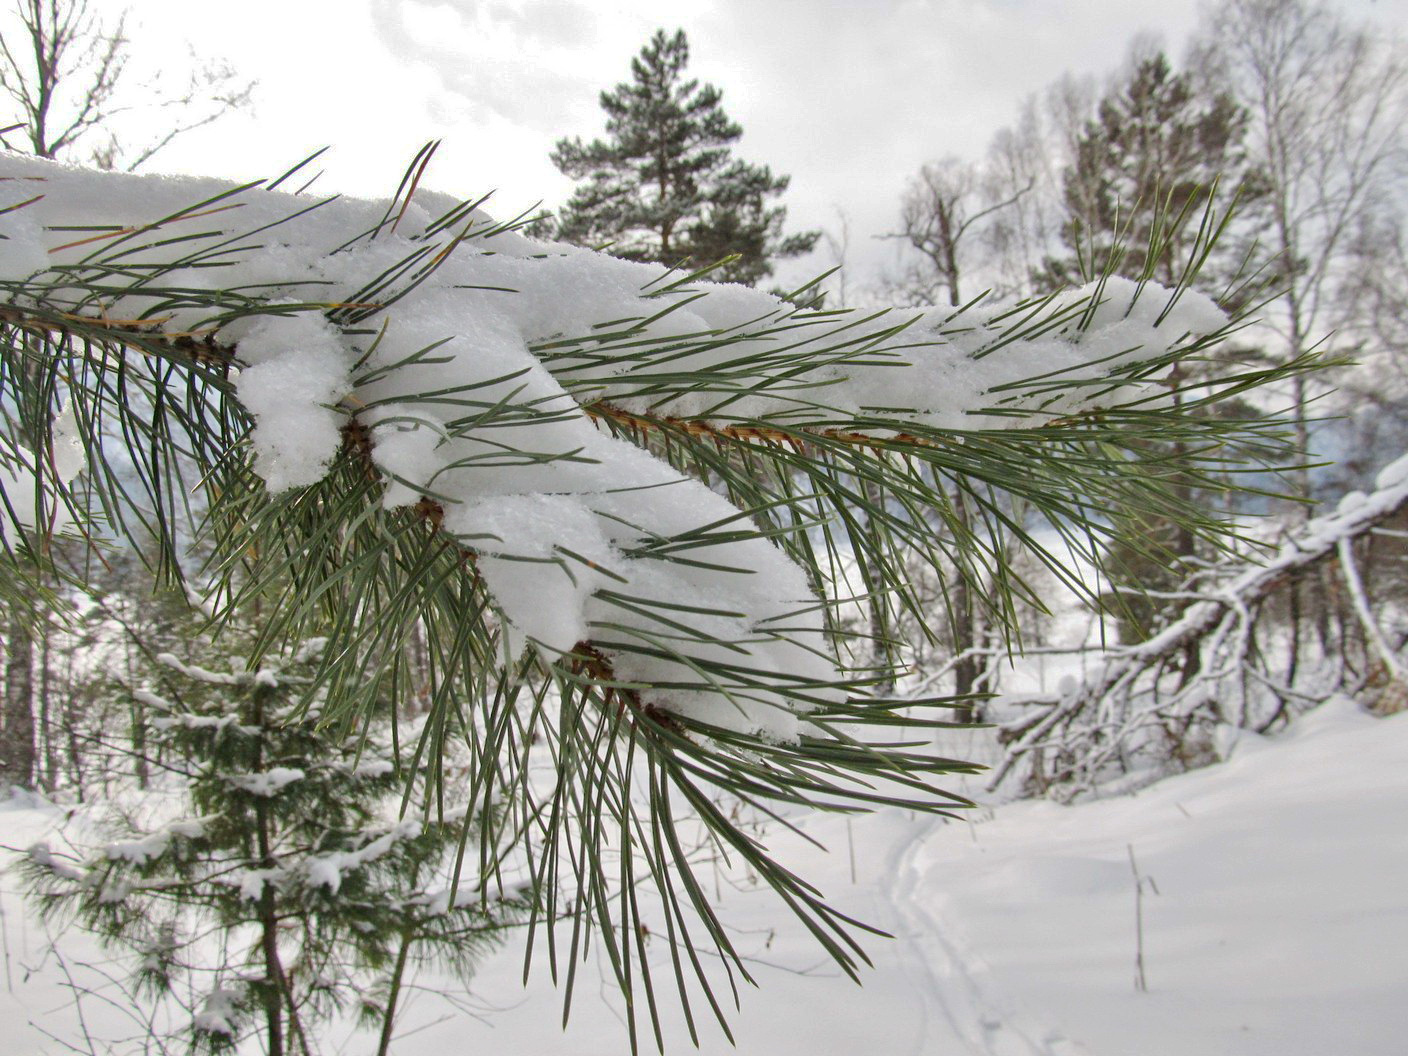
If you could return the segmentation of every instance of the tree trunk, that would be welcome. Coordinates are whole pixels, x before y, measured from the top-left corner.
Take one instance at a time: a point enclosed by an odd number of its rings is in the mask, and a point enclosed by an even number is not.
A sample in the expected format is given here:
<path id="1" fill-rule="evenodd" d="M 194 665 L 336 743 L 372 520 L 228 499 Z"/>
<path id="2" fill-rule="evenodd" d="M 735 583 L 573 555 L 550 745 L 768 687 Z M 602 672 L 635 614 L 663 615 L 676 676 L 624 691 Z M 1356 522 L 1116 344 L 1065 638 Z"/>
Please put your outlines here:
<path id="1" fill-rule="evenodd" d="M 35 757 L 35 734 L 33 708 L 33 679 L 34 639 L 30 613 L 27 608 L 18 607 L 11 612 L 6 640 L 5 693 L 0 721 L 0 793 L 13 784 L 28 789 L 33 788 Z"/>
<path id="2" fill-rule="evenodd" d="M 412 939 L 409 925 L 402 935 L 397 957 L 390 981 L 387 1000 L 377 1052 L 377 1056 L 389 1056 L 389 1050 L 393 1032 L 393 1026 Z"/>
<path id="3" fill-rule="evenodd" d="M 952 610 L 952 641 L 956 659 L 954 667 L 955 696 L 969 696 L 974 692 L 980 675 L 979 658 L 970 653 L 977 643 L 976 609 L 973 603 L 972 587 L 967 576 L 960 572 L 955 578 L 950 594 Z M 962 489 L 954 491 L 953 506 L 955 515 L 965 526 L 970 524 L 967 506 Z M 960 722 L 973 722 L 976 717 L 976 708 L 971 703 L 955 710 L 953 719 Z"/>
<path id="4" fill-rule="evenodd" d="M 134 759 L 134 770 L 139 790 L 148 790 L 150 783 L 150 764 L 147 736 L 147 712 L 146 705 L 134 695 L 131 703 L 130 722 L 132 750 Z"/>
<path id="5" fill-rule="evenodd" d="M 879 574 L 877 570 L 868 580 L 871 648 L 871 664 L 877 681 L 872 691 L 878 696 L 886 696 L 894 692 L 896 684 L 894 673 L 897 665 L 893 643 L 893 629 L 887 616 L 888 599 L 879 587 Z M 860 485 L 867 503 L 878 506 L 885 498 L 870 480 L 861 480 Z"/>
<path id="6" fill-rule="evenodd" d="M 51 656 L 53 629 L 46 613 L 42 626 L 39 667 L 40 675 L 40 687 L 37 699 L 38 724 L 36 735 L 35 783 L 47 793 L 52 793 L 58 786 L 58 772 L 56 754 L 53 744 L 53 721 L 51 703 L 53 695 Z"/>
<path id="7" fill-rule="evenodd" d="M 267 1030 L 267 1056 L 284 1056 L 283 1017 L 282 1008 L 283 972 L 277 945 L 277 920 L 274 913 L 274 898 L 271 884 L 266 883 L 261 898 L 260 914 L 261 944 L 265 965 L 264 991 L 262 996 Z M 264 835 L 261 827 L 261 844 Z M 263 810 L 260 804 L 261 822 Z"/>
<path id="8" fill-rule="evenodd" d="M 278 947 L 278 924 L 274 885 L 266 882 L 260 895 L 259 914 L 260 938 L 265 970 L 262 995 L 267 1033 L 267 1056 L 284 1056 L 285 1049 L 283 1007 L 285 978 Z M 271 826 L 268 800 L 260 799 L 255 802 L 257 848 L 261 869 L 268 869 L 276 864 L 272 854 Z M 262 726 L 262 704 L 256 699 L 252 725 Z M 253 770 L 262 769 L 262 742 L 257 746 Z"/>

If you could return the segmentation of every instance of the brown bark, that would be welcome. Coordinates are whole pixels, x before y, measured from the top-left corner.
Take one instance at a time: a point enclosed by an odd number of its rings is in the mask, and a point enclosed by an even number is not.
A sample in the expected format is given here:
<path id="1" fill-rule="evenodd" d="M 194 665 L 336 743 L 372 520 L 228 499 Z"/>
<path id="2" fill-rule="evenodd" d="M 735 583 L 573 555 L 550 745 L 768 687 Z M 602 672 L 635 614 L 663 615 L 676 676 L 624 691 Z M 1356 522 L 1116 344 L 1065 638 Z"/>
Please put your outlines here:
<path id="1" fill-rule="evenodd" d="M 35 732 L 33 706 L 34 635 L 31 623 L 32 614 L 27 608 L 17 607 L 11 612 L 6 634 L 6 654 L 3 711 L 0 715 L 0 792 L 13 785 L 29 789 L 33 787 L 35 762 Z"/>

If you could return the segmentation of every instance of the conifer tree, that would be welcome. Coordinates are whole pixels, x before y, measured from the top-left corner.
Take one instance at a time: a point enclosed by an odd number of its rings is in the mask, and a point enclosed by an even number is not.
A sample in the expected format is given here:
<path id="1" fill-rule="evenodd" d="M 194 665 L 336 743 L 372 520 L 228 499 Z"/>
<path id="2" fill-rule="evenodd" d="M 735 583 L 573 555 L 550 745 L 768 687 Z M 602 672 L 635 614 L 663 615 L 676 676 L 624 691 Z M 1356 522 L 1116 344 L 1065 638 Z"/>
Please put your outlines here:
<path id="1" fill-rule="evenodd" d="M 1047 259 L 1036 287 L 1048 290 L 1109 274 L 1170 285 L 1186 280 L 1234 307 L 1268 285 L 1267 275 L 1252 277 L 1249 257 L 1264 180 L 1248 159 L 1244 143 L 1248 122 L 1247 111 L 1226 91 L 1201 90 L 1191 73 L 1175 72 L 1164 53 L 1158 52 L 1135 60 L 1128 74 L 1105 94 L 1075 145 L 1075 159 L 1063 174 L 1063 200 L 1066 216 L 1060 232 L 1070 255 Z M 1105 599 L 1125 643 L 1140 640 L 1180 604 L 1158 596 L 1177 591 L 1198 565 L 1198 537 L 1179 522 L 1132 509 L 1116 511 L 1111 551 L 1111 589 Z M 1186 276 L 1191 247 L 1201 235 L 1192 219 L 1202 213 L 1214 193 L 1236 202 L 1237 226 L 1221 231 L 1194 276 Z M 1208 500 L 1191 481 L 1172 474 L 1167 481 L 1189 502 Z M 1176 368 L 1173 384 L 1195 383 L 1204 371 L 1193 365 Z M 1245 404 L 1228 400 L 1211 413 L 1226 415 L 1252 414 Z"/>
<path id="2" fill-rule="evenodd" d="M 1226 91 L 1201 91 L 1189 72 L 1175 72 L 1165 55 L 1159 52 L 1137 59 L 1126 77 L 1105 94 L 1076 144 L 1074 162 L 1063 174 L 1063 199 L 1066 215 L 1061 234 L 1070 254 L 1049 260 L 1037 286 L 1045 290 L 1084 281 L 1105 272 L 1175 284 L 1186 266 L 1197 227 L 1177 222 L 1201 211 L 1217 187 L 1221 196 L 1237 199 L 1244 224 L 1265 181 L 1248 159 L 1244 143 L 1249 117 L 1245 109 Z M 1196 279 L 1200 288 L 1222 295 L 1242 274 L 1245 243 L 1224 233 Z"/>
<path id="3" fill-rule="evenodd" d="M 314 1053 L 333 1013 L 347 1011 L 380 1034 L 379 1053 L 387 1053 L 401 996 L 417 966 L 434 962 L 466 979 L 477 961 L 522 915 L 522 900 L 492 898 L 454 867 L 467 813 L 395 819 L 405 786 L 402 766 L 380 723 L 349 739 L 322 723 L 321 696 L 307 696 L 324 642 L 311 639 L 284 659 L 269 658 L 252 670 L 231 649 L 237 633 L 228 628 L 219 648 L 205 641 L 198 662 L 185 662 L 153 640 L 137 641 L 143 659 L 136 684 L 116 684 L 120 694 L 148 711 L 146 752 L 163 777 L 152 797 L 162 823 L 115 822 L 102 845 L 80 854 L 55 851 L 46 843 L 32 847 L 25 866 L 31 897 L 46 915 L 69 915 L 131 960 L 133 992 L 152 1002 L 189 1003 L 184 1033 L 195 1051 L 233 1051 L 253 1037 L 267 1056 Z"/>
<path id="4" fill-rule="evenodd" d="M 632 80 L 600 95 L 600 104 L 607 116 L 606 137 L 584 144 L 579 138 L 559 140 L 551 161 L 566 175 L 586 182 L 577 188 L 551 229 L 556 238 L 581 245 L 606 246 L 613 255 L 696 270 L 735 257 L 713 274 L 715 279 L 752 285 L 772 274 L 774 261 L 810 252 L 820 235 L 819 231 L 782 235 L 786 208 L 767 204 L 786 190 L 790 178 L 732 157 L 732 145 L 742 136 L 742 128 L 723 113 L 720 89 L 685 77 L 690 51 L 682 29 L 669 36 L 660 29 L 631 63 Z"/>

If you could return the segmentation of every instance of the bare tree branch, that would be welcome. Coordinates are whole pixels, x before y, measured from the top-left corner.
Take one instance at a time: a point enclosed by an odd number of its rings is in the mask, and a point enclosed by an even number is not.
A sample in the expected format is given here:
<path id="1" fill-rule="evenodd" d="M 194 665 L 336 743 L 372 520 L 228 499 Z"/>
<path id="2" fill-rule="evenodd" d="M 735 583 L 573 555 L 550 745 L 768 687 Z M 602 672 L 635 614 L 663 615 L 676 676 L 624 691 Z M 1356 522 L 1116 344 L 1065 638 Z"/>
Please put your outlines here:
<path id="1" fill-rule="evenodd" d="M 242 82 L 228 65 L 206 63 L 193 56 L 186 85 L 168 92 L 158 80 L 138 84 L 130 74 L 131 42 L 126 11 L 108 23 L 91 10 L 89 0 L 21 0 L 16 11 L 19 33 L 0 37 L 0 87 L 19 111 L 20 122 L 11 128 L 22 129 L 30 153 L 51 159 L 71 156 L 87 145 L 87 160 L 105 168 L 137 169 L 179 137 L 250 104 L 254 82 Z M 142 112 L 167 114 L 168 128 L 148 142 L 132 141 L 114 126 L 119 117 Z M 107 142 L 93 145 L 105 133 Z"/>
<path id="2" fill-rule="evenodd" d="M 1033 708 L 1031 713 L 1002 725 L 998 738 L 1009 746 L 989 785 L 994 788 L 1009 778 L 1025 760 L 1043 786 L 1062 785 L 1067 795 L 1092 787 L 1114 764 L 1138 754 L 1164 736 L 1183 738 L 1194 725 L 1230 721 L 1235 725 L 1263 728 L 1280 714 L 1288 697 L 1304 701 L 1321 701 L 1339 686 L 1320 687 L 1318 694 L 1299 691 L 1275 677 L 1257 645 L 1258 637 L 1276 631 L 1268 605 L 1274 593 L 1303 572 L 1337 556 L 1358 617 L 1390 680 L 1401 680 L 1403 666 L 1373 613 L 1357 566 L 1344 556 L 1355 540 L 1368 539 L 1381 526 L 1408 509 L 1408 478 L 1398 465 L 1381 475 L 1382 488 L 1336 512 L 1299 526 L 1270 559 L 1224 576 L 1220 583 L 1196 591 L 1199 600 L 1147 641 L 1108 650 L 1105 663 L 1084 680 L 1059 692 L 1010 697 L 1003 703 Z M 1271 693 L 1275 701 L 1270 718 L 1253 713 L 1244 679 Z M 1179 659 L 1190 647 L 1198 649 L 1202 661 L 1192 678 L 1179 677 Z"/>

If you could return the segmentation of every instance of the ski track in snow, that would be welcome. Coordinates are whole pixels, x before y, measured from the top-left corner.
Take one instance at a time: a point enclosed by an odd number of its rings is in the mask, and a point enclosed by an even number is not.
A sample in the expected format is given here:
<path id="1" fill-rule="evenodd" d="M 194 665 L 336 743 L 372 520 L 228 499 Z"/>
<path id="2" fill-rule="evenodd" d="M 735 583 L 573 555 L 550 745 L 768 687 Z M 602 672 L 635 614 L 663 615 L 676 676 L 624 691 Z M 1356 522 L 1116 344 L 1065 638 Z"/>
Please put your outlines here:
<path id="1" fill-rule="evenodd" d="M 956 1036 L 966 1046 L 969 1056 L 1093 1056 L 1088 1049 L 1053 1028 L 1041 1029 L 1008 996 L 993 991 L 989 966 L 963 943 L 953 925 L 928 906 L 920 893 L 928 887 L 927 872 L 921 859 L 926 844 L 942 827 L 945 819 L 933 817 L 896 839 L 892 845 L 882 887 L 902 926 L 894 937 L 911 948 L 914 963 L 922 968 L 921 989 L 923 1016 L 919 1046 L 912 1056 L 954 1056 L 943 1035 Z"/>

